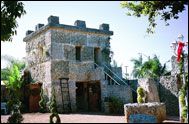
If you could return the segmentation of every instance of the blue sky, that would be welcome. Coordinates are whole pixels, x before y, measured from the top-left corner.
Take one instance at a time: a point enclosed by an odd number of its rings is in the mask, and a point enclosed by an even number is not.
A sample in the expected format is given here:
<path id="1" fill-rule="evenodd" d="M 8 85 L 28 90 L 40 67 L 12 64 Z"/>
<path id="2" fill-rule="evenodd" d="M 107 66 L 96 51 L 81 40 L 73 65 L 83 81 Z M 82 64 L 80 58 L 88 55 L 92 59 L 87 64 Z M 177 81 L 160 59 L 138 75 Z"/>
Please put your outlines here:
<path id="1" fill-rule="evenodd" d="M 111 48 L 115 54 L 113 58 L 118 64 L 118 65 L 123 67 L 122 69 L 125 73 L 125 66 L 129 66 L 127 72 L 131 73 L 134 64 L 130 60 L 133 58 L 139 58 L 139 52 L 152 57 L 155 53 L 159 58 L 162 64 L 163 63 L 170 59 L 172 55 L 172 51 L 170 47 L 171 43 L 172 42 L 177 39 L 178 34 L 184 34 L 184 41 L 188 41 L 188 6 L 183 13 L 179 14 L 179 19 L 167 21 L 170 23 L 170 26 L 165 26 L 165 22 L 158 20 L 157 23 L 156 33 L 150 36 L 146 36 L 146 29 L 148 25 L 147 17 L 138 18 L 130 16 L 126 16 L 126 9 L 121 9 L 119 1 L 86 1 L 82 2 L 70 1 L 71 2 L 65 1 L 24 1 L 24 7 L 27 13 L 21 18 L 17 20 L 19 26 L 17 29 L 17 35 L 13 37 L 13 42 L 11 43 L 6 42 L 1 44 L 1 55 L 7 54 L 19 59 L 23 58 L 26 54 L 25 49 L 25 42 L 23 42 L 23 39 L 27 30 L 35 30 L 35 26 L 39 23 L 47 24 L 47 19 L 50 15 L 59 16 L 59 21 L 61 24 L 74 25 L 75 20 L 85 20 L 87 28 L 97 28 L 98 30 L 100 24 L 104 23 L 108 23 L 110 27 L 110 30 L 114 32 L 114 34 L 111 38 Z M 144 60 L 148 59 L 143 54 Z"/>

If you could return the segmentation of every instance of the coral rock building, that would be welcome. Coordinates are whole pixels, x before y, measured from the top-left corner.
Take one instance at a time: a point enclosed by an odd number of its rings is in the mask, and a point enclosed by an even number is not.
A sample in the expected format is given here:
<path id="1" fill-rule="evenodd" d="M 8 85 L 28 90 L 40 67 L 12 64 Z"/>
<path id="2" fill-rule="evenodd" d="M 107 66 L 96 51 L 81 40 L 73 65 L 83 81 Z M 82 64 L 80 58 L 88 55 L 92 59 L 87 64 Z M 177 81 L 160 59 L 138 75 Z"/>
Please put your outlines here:
<path id="1" fill-rule="evenodd" d="M 23 40 L 26 44 L 26 58 L 28 67 L 34 80 L 43 82 L 43 87 L 45 95 L 48 101 L 50 100 L 52 88 L 54 88 L 55 92 L 58 110 L 60 112 L 64 112 L 68 110 L 75 111 L 101 111 L 103 108 L 103 100 L 107 95 L 105 85 L 108 83 L 105 79 L 105 75 L 103 71 L 103 67 L 97 65 L 107 64 L 111 64 L 106 55 L 102 53 L 111 47 L 109 42 L 111 34 L 112 36 L 114 31 L 109 31 L 109 24 L 101 24 L 98 29 L 87 28 L 85 22 L 80 20 L 75 21 L 74 26 L 67 25 L 59 23 L 59 17 L 55 16 L 50 16 L 48 19 L 48 25 L 41 24 L 37 24 L 34 31 L 29 30 L 26 32 L 26 36 Z M 63 82 L 67 82 L 61 79 L 64 78 L 68 79 L 68 86 L 66 89 L 66 84 L 60 84 Z"/>

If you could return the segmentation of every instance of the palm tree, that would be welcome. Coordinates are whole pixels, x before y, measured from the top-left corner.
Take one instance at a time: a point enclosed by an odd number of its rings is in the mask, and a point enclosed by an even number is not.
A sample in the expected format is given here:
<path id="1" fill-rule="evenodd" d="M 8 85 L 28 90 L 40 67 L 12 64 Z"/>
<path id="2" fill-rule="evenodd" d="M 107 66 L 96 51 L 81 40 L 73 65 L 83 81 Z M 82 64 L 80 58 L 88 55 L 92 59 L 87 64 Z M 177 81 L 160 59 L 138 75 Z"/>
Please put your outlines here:
<path id="1" fill-rule="evenodd" d="M 142 60 L 142 55 L 140 55 L 138 59 L 131 59 L 131 60 L 134 64 L 134 68 L 132 72 L 133 77 L 138 78 L 139 78 L 143 77 L 142 66 L 143 65 Z"/>
<path id="2" fill-rule="evenodd" d="M 132 72 L 133 76 L 136 78 L 140 78 L 147 77 L 156 78 L 162 76 L 164 76 L 168 72 L 166 68 L 166 62 L 162 67 L 162 64 L 160 62 L 158 57 L 156 56 L 158 55 L 154 55 L 154 57 L 143 63 L 142 62 L 142 56 L 140 56 L 138 60 L 136 59 L 134 59 L 130 60 L 134 62 L 134 68 Z"/>
<path id="3" fill-rule="evenodd" d="M 158 55 L 153 55 L 155 56 L 151 59 L 145 62 L 142 67 L 142 72 L 144 73 L 144 77 L 148 77 L 155 78 L 165 75 L 167 73 L 166 64 L 166 62 L 162 67 L 162 65 L 159 60 L 157 56 Z"/>

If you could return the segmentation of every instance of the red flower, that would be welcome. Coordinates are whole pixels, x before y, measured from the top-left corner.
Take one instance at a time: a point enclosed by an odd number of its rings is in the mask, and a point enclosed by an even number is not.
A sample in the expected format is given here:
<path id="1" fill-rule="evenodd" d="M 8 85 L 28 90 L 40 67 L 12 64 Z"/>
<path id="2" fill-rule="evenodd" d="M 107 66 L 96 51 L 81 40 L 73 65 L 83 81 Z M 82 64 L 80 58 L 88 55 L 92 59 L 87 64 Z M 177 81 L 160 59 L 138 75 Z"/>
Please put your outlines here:
<path id="1" fill-rule="evenodd" d="M 178 43 L 177 56 L 178 54 L 177 61 L 178 62 L 180 62 L 180 57 L 182 52 L 183 46 L 184 48 L 184 43 L 180 41 Z"/>

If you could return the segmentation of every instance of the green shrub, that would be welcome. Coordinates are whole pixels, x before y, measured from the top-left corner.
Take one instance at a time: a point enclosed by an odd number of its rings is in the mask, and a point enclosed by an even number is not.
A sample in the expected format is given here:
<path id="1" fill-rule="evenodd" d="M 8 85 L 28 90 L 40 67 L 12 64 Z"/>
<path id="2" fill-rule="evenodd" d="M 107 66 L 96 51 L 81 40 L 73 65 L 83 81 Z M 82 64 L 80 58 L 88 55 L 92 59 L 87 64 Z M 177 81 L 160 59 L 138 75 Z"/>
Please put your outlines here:
<path id="1" fill-rule="evenodd" d="M 50 109 L 51 113 L 57 113 L 57 109 L 56 102 L 55 94 L 53 93 L 51 98 Z"/>
<path id="2" fill-rule="evenodd" d="M 11 115 L 8 119 L 7 123 L 21 123 L 23 121 L 23 117 L 21 113 L 20 114 L 20 110 L 19 109 L 21 104 L 18 100 L 18 103 L 13 105 L 12 108 L 13 108 L 12 111 Z"/>
<path id="3" fill-rule="evenodd" d="M 123 112 L 123 108 L 124 104 L 123 104 L 122 100 L 119 99 L 119 98 L 112 96 L 114 97 L 109 97 L 110 107 L 110 112 L 117 114 L 122 114 Z"/>
<path id="4" fill-rule="evenodd" d="M 19 113 L 15 113 L 13 114 L 8 118 L 8 122 L 6 123 L 21 123 L 23 120 L 23 118 L 21 114 Z"/>
<path id="5" fill-rule="evenodd" d="M 183 85 L 179 92 L 180 96 L 179 94 L 179 101 L 181 105 L 181 116 L 185 123 L 187 122 L 187 108 L 185 98 L 186 94 L 186 90 L 185 85 Z"/>
<path id="6" fill-rule="evenodd" d="M 137 90 L 137 94 L 141 96 L 142 97 L 144 97 L 145 96 L 144 91 L 142 87 L 138 87 Z"/>
<path id="7" fill-rule="evenodd" d="M 185 106 L 185 98 L 184 94 L 180 94 L 179 96 L 179 100 L 181 104 L 181 107 Z"/>
<path id="8" fill-rule="evenodd" d="M 137 96 L 137 102 L 140 103 L 144 103 L 144 101 L 142 97 L 141 96 Z"/>
<path id="9" fill-rule="evenodd" d="M 145 100 L 145 92 L 143 88 L 142 87 L 138 87 L 137 90 L 137 102 L 140 103 L 144 103 L 145 102 L 144 98 Z"/>
<path id="10" fill-rule="evenodd" d="M 46 112 L 46 103 L 44 99 L 44 95 L 42 87 L 41 90 L 40 94 L 41 100 L 39 101 L 40 111 L 41 112 L 43 113 Z"/>
<path id="11" fill-rule="evenodd" d="M 57 111 L 56 101 L 55 92 L 54 88 L 53 87 L 53 91 L 50 104 L 50 110 L 52 114 L 50 116 L 50 123 L 53 123 L 55 122 L 53 122 L 53 118 L 56 117 L 56 122 L 54 123 L 59 123 L 61 123 L 61 121 Z"/>
<path id="12" fill-rule="evenodd" d="M 185 107 L 182 107 L 181 116 L 184 120 L 185 124 L 187 121 L 187 106 L 183 106 Z"/>

